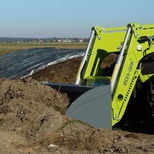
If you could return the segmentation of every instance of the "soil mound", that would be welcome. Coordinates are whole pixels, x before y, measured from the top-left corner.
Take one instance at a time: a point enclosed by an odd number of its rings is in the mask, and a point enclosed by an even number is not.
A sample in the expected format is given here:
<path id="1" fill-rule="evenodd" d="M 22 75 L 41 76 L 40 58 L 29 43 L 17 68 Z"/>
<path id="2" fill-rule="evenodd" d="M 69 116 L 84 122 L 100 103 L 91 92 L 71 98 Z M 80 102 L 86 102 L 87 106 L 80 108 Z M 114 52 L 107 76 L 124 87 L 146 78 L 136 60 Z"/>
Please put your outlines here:
<path id="1" fill-rule="evenodd" d="M 39 71 L 31 76 L 34 79 L 38 81 L 46 81 L 54 83 L 62 83 L 71 84 L 75 83 L 75 81 L 77 73 L 81 60 L 81 58 L 76 58 L 69 60 L 65 62 L 60 63 L 52 66 L 50 66 L 44 69 Z"/>
<path id="2" fill-rule="evenodd" d="M 19 151 L 29 148 L 33 151 L 35 148 L 35 151 L 41 149 L 49 151 L 54 148 L 50 145 L 54 144 L 58 149 L 63 148 L 70 150 L 95 150 L 97 151 L 99 147 L 105 147 L 112 142 L 113 138 L 118 134 L 116 131 L 114 136 L 112 132 L 105 130 L 97 130 L 88 126 L 77 121 L 72 119 L 68 119 L 64 114 L 67 108 L 69 101 L 66 94 L 61 94 L 49 87 L 39 83 L 34 80 L 30 79 L 18 80 L 12 80 L 0 79 L 0 130 L 4 133 L 8 132 L 15 135 L 10 135 L 15 138 L 16 142 L 13 142 L 12 138 L 10 139 L 12 144 L 19 148 Z M 24 136 L 26 144 L 20 141 Z"/>
<path id="3" fill-rule="evenodd" d="M 54 90 L 44 85 L 40 84 L 33 80 L 28 79 L 23 81 L 17 80 L 10 80 L 0 79 L 0 92 L 1 90 L 0 97 L 0 128 L 3 130 L 11 131 L 15 131 L 27 137 L 27 139 L 31 139 L 36 140 L 40 137 L 45 135 L 45 130 L 49 129 L 50 126 L 50 130 L 54 131 L 58 129 L 66 122 L 66 118 L 62 115 L 65 111 L 67 107 L 68 103 L 67 95 L 58 93 Z"/>

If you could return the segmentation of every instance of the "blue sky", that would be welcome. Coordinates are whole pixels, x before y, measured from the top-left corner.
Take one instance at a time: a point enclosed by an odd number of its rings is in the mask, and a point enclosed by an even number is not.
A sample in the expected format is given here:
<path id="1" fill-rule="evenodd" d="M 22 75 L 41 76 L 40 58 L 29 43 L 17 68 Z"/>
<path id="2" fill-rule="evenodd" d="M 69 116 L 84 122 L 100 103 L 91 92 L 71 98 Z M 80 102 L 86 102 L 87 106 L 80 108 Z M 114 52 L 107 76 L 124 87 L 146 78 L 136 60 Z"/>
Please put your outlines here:
<path id="1" fill-rule="evenodd" d="M 142 24 L 154 24 L 154 0 L 4 0 L 0 2 L 0 37 L 80 37 L 84 38 L 89 37 L 91 27 L 97 25 L 105 27 L 113 27 L 124 26 L 128 23 L 132 22 L 136 22 Z"/>

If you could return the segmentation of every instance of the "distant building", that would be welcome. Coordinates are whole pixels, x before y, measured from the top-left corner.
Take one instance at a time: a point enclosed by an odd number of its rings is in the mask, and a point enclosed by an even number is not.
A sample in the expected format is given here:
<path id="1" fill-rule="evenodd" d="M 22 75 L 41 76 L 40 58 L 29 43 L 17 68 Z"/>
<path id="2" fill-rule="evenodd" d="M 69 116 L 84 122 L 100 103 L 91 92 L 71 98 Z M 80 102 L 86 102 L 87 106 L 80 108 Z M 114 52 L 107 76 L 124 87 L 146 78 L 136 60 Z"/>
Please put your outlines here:
<path id="1" fill-rule="evenodd" d="M 81 43 L 85 40 L 82 39 L 80 39 L 79 42 Z"/>
<path id="2" fill-rule="evenodd" d="M 69 39 L 63 39 L 62 42 L 65 43 L 71 43 L 73 41 Z"/>
<path id="3" fill-rule="evenodd" d="M 60 39 L 58 39 L 57 42 L 62 42 L 62 40 Z"/>

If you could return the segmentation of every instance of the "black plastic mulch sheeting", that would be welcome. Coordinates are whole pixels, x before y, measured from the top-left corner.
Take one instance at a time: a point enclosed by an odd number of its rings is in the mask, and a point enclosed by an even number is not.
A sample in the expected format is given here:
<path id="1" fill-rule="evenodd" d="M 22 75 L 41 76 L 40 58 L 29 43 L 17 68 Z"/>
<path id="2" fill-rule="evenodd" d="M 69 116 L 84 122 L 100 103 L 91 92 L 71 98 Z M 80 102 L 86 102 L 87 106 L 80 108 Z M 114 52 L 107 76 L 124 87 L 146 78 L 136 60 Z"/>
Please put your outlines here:
<path id="1" fill-rule="evenodd" d="M 70 59 L 74 57 L 78 57 L 83 55 L 84 51 L 85 50 L 80 50 L 64 49 L 46 48 L 34 48 L 36 49 L 20 50 L 6 54 L 2 56 L 0 56 L 0 77 L 11 79 L 14 79 L 26 76 L 33 73 L 34 72 L 36 72 L 36 70 L 43 68 L 49 65 Z"/>

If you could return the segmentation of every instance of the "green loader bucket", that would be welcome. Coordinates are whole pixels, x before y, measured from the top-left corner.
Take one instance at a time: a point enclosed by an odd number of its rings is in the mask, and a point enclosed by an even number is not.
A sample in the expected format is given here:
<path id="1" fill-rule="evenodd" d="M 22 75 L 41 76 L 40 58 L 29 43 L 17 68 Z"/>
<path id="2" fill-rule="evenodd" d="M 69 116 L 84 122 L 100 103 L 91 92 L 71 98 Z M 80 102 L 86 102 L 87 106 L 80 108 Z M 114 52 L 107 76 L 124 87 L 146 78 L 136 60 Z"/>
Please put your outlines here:
<path id="1" fill-rule="evenodd" d="M 109 85 L 105 85 L 103 86 L 97 87 L 87 91 L 79 97 L 71 104 L 66 113 L 67 116 L 84 122 L 96 128 L 105 128 L 112 129 L 111 109 L 111 101 L 112 103 L 111 96 L 111 86 Z"/>

